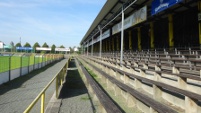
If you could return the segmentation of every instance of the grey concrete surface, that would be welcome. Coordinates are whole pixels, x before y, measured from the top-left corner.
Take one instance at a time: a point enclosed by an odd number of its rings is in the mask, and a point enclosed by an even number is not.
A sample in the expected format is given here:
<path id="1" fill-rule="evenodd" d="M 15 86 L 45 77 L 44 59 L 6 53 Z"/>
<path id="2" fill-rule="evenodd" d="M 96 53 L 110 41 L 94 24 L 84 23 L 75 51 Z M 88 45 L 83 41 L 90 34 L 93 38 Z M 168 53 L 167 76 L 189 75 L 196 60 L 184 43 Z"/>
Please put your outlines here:
<path id="1" fill-rule="evenodd" d="M 4 84 L 0 86 L 0 113 L 22 113 L 35 98 L 48 83 L 55 75 L 55 74 L 59 72 L 59 71 L 64 65 L 67 61 L 67 59 L 65 59 L 63 60 L 53 64 L 48 65 L 45 67 L 41 69 L 34 71 L 29 74 L 18 78 L 8 83 Z M 49 87 L 51 88 L 46 91 L 46 105 L 52 96 L 55 90 L 55 84 L 54 84 Z M 34 107 L 33 111 L 30 112 L 37 113 L 38 113 L 40 109 L 40 100 L 36 107 Z"/>
<path id="2" fill-rule="evenodd" d="M 88 94 L 88 91 L 83 81 L 82 80 L 80 75 L 77 69 L 76 68 L 75 62 L 76 61 L 72 60 L 69 65 L 69 68 L 68 73 L 66 78 L 66 82 L 63 86 L 60 93 L 59 98 L 59 99 L 63 100 L 61 102 L 61 106 L 59 110 L 60 113 L 92 113 L 94 112 L 93 105 L 91 102 L 91 100 Z"/>

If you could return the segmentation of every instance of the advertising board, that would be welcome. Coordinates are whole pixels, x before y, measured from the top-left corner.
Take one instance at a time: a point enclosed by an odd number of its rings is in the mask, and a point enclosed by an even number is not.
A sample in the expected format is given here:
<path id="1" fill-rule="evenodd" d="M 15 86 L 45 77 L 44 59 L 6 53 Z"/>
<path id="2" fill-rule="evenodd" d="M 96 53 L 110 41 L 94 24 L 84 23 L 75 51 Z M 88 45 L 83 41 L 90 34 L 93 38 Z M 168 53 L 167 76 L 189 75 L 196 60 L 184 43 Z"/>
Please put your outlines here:
<path id="1" fill-rule="evenodd" d="M 135 12 L 125 19 L 124 20 L 124 30 L 133 26 L 146 20 L 147 18 L 147 6 L 145 6 Z M 112 33 L 113 35 L 121 31 L 121 27 L 122 25 L 120 21 L 119 23 L 113 26 L 112 29 Z"/>
<path id="2" fill-rule="evenodd" d="M 183 0 L 153 0 L 152 4 L 151 13 L 153 15 L 154 15 L 166 9 L 167 9 L 172 6 L 182 1 Z"/>

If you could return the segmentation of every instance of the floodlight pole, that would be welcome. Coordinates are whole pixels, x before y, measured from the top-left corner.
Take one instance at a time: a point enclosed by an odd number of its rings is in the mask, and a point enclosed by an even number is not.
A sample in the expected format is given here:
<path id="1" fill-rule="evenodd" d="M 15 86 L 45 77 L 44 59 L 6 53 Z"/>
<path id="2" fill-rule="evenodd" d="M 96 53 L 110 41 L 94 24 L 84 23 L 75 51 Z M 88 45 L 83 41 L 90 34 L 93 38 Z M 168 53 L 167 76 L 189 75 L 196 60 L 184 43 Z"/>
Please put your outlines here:
<path id="1" fill-rule="evenodd" d="M 21 36 L 20 38 L 20 46 L 21 44 Z"/>
<path id="2" fill-rule="evenodd" d="M 101 56 L 99 56 L 101 59 L 102 46 L 102 30 L 99 24 L 98 28 L 100 32 L 100 48 L 99 55 Z"/>
<path id="3" fill-rule="evenodd" d="M 123 46 L 124 42 L 123 44 L 124 38 L 124 10 L 122 5 L 122 19 L 121 32 L 121 50 L 120 54 L 121 53 L 120 60 L 120 64 L 122 67 L 123 55 Z"/>

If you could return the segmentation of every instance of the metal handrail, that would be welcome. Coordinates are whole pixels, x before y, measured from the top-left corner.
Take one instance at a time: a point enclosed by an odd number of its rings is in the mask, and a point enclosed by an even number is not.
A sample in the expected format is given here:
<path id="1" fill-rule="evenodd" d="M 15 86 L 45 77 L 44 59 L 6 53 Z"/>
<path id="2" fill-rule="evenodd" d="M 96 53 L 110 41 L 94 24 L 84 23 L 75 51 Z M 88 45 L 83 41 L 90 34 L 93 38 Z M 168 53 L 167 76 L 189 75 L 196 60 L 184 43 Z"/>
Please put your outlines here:
<path id="1" fill-rule="evenodd" d="M 41 97 L 41 113 L 44 113 L 45 111 L 45 93 L 46 91 L 56 78 L 55 86 L 56 84 L 56 98 L 58 98 L 59 86 L 59 85 L 61 86 L 63 84 L 64 78 L 66 74 L 66 70 L 67 70 L 70 58 L 69 58 L 67 62 L 63 67 L 54 77 L 47 85 L 39 94 L 26 109 L 23 113 L 29 113 L 37 102 L 38 102 L 38 101 Z"/>

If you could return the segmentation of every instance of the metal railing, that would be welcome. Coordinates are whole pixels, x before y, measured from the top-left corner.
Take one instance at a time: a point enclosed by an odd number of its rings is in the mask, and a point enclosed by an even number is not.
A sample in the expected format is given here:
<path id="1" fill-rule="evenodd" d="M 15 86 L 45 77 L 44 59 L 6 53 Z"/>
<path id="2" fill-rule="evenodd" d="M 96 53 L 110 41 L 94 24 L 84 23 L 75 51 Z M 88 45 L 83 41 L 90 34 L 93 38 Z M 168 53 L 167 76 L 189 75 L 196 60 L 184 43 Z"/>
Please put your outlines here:
<path id="1" fill-rule="evenodd" d="M 58 98 L 59 90 L 59 88 L 63 83 L 65 79 L 65 76 L 67 72 L 68 65 L 70 60 L 70 57 L 67 62 L 63 67 L 54 77 L 47 85 L 39 94 L 27 108 L 23 113 L 29 113 L 36 104 L 41 97 L 41 105 L 40 112 L 43 113 L 45 112 L 45 93 L 46 91 L 55 80 L 56 91 L 56 95 L 55 93 L 56 98 Z"/>

